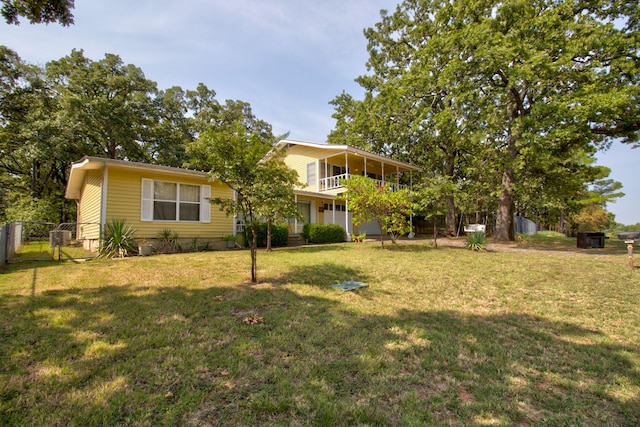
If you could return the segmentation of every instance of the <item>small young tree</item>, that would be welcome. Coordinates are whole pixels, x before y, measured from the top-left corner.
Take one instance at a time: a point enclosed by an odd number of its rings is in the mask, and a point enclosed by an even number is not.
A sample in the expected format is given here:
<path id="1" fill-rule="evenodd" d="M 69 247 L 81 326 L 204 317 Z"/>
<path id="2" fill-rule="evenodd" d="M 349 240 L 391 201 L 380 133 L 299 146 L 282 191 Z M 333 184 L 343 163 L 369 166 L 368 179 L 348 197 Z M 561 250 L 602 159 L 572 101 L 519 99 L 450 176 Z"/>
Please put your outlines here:
<path id="1" fill-rule="evenodd" d="M 450 208 L 447 203 L 447 198 L 456 193 L 458 189 L 455 183 L 448 177 L 441 176 L 437 176 L 432 178 L 427 178 L 422 181 L 415 192 L 417 210 L 426 217 L 434 219 L 433 228 L 434 247 L 437 248 L 437 233 L 436 216 L 441 215 L 446 215 Z"/>
<path id="2" fill-rule="evenodd" d="M 257 282 L 257 238 L 256 225 L 259 220 L 265 218 L 270 221 L 287 215 L 293 203 L 293 186 L 296 181 L 296 176 L 288 172 L 285 165 L 275 154 L 265 161 L 264 159 L 273 147 L 276 139 L 273 135 L 269 124 L 254 117 L 248 104 L 240 101 L 230 102 L 218 109 L 209 112 L 217 117 L 210 126 L 203 129 L 198 139 L 188 146 L 188 152 L 192 160 L 191 165 L 200 168 L 209 170 L 210 179 L 224 183 L 235 192 L 235 199 L 213 198 L 211 202 L 218 205 L 229 215 L 241 214 L 252 237 L 250 242 L 251 264 L 251 282 Z"/>
<path id="3" fill-rule="evenodd" d="M 388 186 L 382 186 L 370 178 L 359 176 L 353 176 L 341 182 L 348 191 L 342 195 L 342 199 L 346 200 L 353 215 L 354 224 L 358 225 L 365 222 L 376 221 L 381 231 L 380 238 L 382 247 L 384 247 L 384 232 L 390 236 L 392 243 L 396 243 L 397 238 L 411 231 L 411 225 L 409 218 L 413 211 L 413 204 L 410 199 L 409 190 L 392 191 Z"/>
<path id="4" fill-rule="evenodd" d="M 253 185 L 254 189 L 254 212 L 257 216 L 266 220 L 267 228 L 266 251 L 271 251 L 272 224 L 277 221 L 282 221 L 294 218 L 300 219 L 300 215 L 293 191 L 294 186 L 298 183 L 297 178 L 297 172 L 288 168 L 280 158 L 272 158 L 259 164 L 256 170 L 256 179 Z"/>

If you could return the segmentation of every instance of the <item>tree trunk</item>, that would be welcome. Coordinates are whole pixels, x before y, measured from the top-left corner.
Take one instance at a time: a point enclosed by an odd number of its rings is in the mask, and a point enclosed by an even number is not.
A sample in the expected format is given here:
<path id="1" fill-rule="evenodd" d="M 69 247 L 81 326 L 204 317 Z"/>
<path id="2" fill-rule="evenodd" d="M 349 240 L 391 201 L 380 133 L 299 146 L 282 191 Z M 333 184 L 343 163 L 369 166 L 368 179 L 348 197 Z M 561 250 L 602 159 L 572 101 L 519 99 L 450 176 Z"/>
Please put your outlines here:
<path id="1" fill-rule="evenodd" d="M 437 249 L 437 218 L 435 214 L 433 217 L 433 226 L 434 244 L 434 248 Z"/>
<path id="2" fill-rule="evenodd" d="M 501 190 L 499 198 L 496 221 L 496 226 L 494 240 L 499 241 L 515 241 L 514 219 L 515 203 L 514 191 L 515 177 L 513 166 L 518 156 L 518 149 L 516 143 L 519 138 L 518 132 L 513 130 L 514 122 L 518 116 L 518 110 L 514 104 L 510 109 L 511 122 L 508 128 L 506 160 L 502 177 Z"/>
<path id="3" fill-rule="evenodd" d="M 497 212 L 496 227 L 494 238 L 497 241 L 511 241 L 515 240 L 513 215 L 514 211 L 513 179 L 513 172 L 510 168 L 503 172 L 502 185 Z"/>
<path id="4" fill-rule="evenodd" d="M 445 217 L 446 230 L 450 233 L 455 234 L 456 228 L 457 226 L 455 214 L 455 201 L 453 196 L 448 196 L 445 198 L 445 202 L 447 209 Z"/>
<path id="5" fill-rule="evenodd" d="M 251 246 L 251 260 L 252 264 L 251 269 L 251 281 L 256 284 L 257 278 L 256 272 L 257 268 L 257 235 L 256 231 L 255 226 L 251 226 L 252 239 Z"/>
<path id="6" fill-rule="evenodd" d="M 380 234 L 380 239 L 382 248 L 384 248 L 384 244 L 383 231 L 382 222 L 379 220 L 377 220 L 378 226 L 379 224 Z"/>
<path id="7" fill-rule="evenodd" d="M 447 233 L 455 234 L 457 226 L 457 223 L 455 214 L 456 210 L 455 205 L 455 200 L 453 195 L 449 195 L 445 197 L 444 202 L 447 209 L 445 216 L 445 225 Z M 445 162 L 445 172 L 446 176 L 453 180 L 455 180 L 455 154 L 449 154 L 450 160 Z"/>
<path id="8" fill-rule="evenodd" d="M 267 221 L 267 225 L 266 250 L 268 252 L 272 251 L 271 243 L 272 229 L 272 219 L 268 217 Z"/>

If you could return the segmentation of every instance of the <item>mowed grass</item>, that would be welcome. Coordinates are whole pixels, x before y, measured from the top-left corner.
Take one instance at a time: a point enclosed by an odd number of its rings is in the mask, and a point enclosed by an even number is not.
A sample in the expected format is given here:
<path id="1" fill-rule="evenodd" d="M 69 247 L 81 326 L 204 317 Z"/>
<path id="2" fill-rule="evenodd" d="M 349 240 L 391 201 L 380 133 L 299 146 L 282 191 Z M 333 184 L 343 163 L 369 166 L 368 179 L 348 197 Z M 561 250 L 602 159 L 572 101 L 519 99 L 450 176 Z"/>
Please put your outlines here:
<path id="1" fill-rule="evenodd" d="M 212 252 L 80 262 L 15 264 L 0 276 L 0 425 L 134 425 L 138 426 L 293 425 L 343 426 L 362 425 L 634 426 L 640 424 L 640 271 L 628 270 L 625 246 L 607 241 L 608 250 L 575 250 L 575 240 L 547 245 L 540 238 L 502 247 L 491 245 L 488 252 L 474 252 L 458 247 L 432 247 L 430 241 L 402 242 L 383 251 L 378 243 L 342 244 L 258 253 L 258 284 L 248 284 L 249 254 L 245 251 Z M 346 280 L 363 281 L 370 286 L 350 293 L 334 289 L 329 285 Z"/>

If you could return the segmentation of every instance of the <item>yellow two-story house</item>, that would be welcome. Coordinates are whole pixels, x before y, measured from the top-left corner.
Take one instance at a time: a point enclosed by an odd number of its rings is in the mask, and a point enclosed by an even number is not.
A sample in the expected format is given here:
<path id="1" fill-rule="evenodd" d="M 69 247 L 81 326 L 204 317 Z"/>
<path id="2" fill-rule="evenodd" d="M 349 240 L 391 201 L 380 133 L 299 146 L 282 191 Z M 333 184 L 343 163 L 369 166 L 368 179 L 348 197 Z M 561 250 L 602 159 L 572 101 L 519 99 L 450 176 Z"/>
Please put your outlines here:
<path id="1" fill-rule="evenodd" d="M 233 198 L 234 194 L 226 185 L 209 181 L 207 172 L 88 156 L 72 164 L 65 197 L 77 201 L 77 224 L 76 237 L 88 250 L 96 248 L 105 225 L 115 219 L 123 219 L 135 229 L 137 238 L 154 239 L 166 228 L 186 240 L 195 238 L 221 246 L 223 236 L 239 233 L 242 227 L 241 219 L 228 217 L 208 200 L 213 197 Z M 299 180 L 303 185 L 295 190 L 295 197 L 303 219 L 290 221 L 290 232 L 298 235 L 306 223 L 338 224 L 346 230 L 348 240 L 355 230 L 347 201 L 338 201 L 338 196 L 346 190 L 341 185 L 341 179 L 354 175 L 363 175 L 398 189 L 410 184 L 412 172 L 419 171 L 418 167 L 344 145 L 334 145 L 288 140 L 282 140 L 276 146 L 276 150 L 285 150 L 284 161 L 291 168 L 297 171 Z M 379 230 L 375 224 L 361 224 L 357 231 L 378 234 Z"/>
<path id="2" fill-rule="evenodd" d="M 340 201 L 338 197 L 347 190 L 341 185 L 341 180 L 353 175 L 367 176 L 383 185 L 387 184 L 393 189 L 405 188 L 411 185 L 413 172 L 420 171 L 418 167 L 346 145 L 323 144 L 290 140 L 282 140 L 277 144 L 276 149 L 285 150 L 284 162 L 298 173 L 299 181 L 304 184 L 295 190 L 296 199 L 304 220 L 300 221 L 293 221 L 292 232 L 295 234 L 300 233 L 305 223 L 338 224 L 346 230 L 348 240 L 355 229 L 347 201 Z M 380 233 L 377 223 L 365 223 L 357 227 L 359 233 L 365 232 L 370 235 Z"/>

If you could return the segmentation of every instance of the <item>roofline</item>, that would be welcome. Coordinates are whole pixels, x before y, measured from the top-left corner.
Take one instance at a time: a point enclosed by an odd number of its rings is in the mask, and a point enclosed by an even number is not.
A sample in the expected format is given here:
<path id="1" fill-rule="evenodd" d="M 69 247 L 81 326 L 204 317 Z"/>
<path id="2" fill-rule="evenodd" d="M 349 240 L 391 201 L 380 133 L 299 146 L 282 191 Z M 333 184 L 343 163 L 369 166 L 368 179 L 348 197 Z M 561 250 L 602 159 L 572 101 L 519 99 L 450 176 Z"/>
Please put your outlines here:
<path id="1" fill-rule="evenodd" d="M 310 142 L 286 139 L 283 139 L 276 144 L 275 148 L 279 150 L 288 144 L 292 144 L 321 149 L 326 150 L 340 150 L 350 152 L 365 157 L 373 158 L 384 163 L 392 164 L 416 171 L 420 171 L 423 169 L 409 163 L 393 159 L 348 145 Z"/>
<path id="2" fill-rule="evenodd" d="M 81 160 L 72 163 L 66 190 L 65 191 L 65 198 L 70 199 L 79 199 L 80 195 L 80 188 L 87 170 L 97 170 L 109 166 L 132 170 L 154 171 L 164 173 L 169 173 L 175 175 L 188 176 L 207 177 L 207 172 L 186 169 L 138 162 L 89 156 L 84 156 Z"/>

